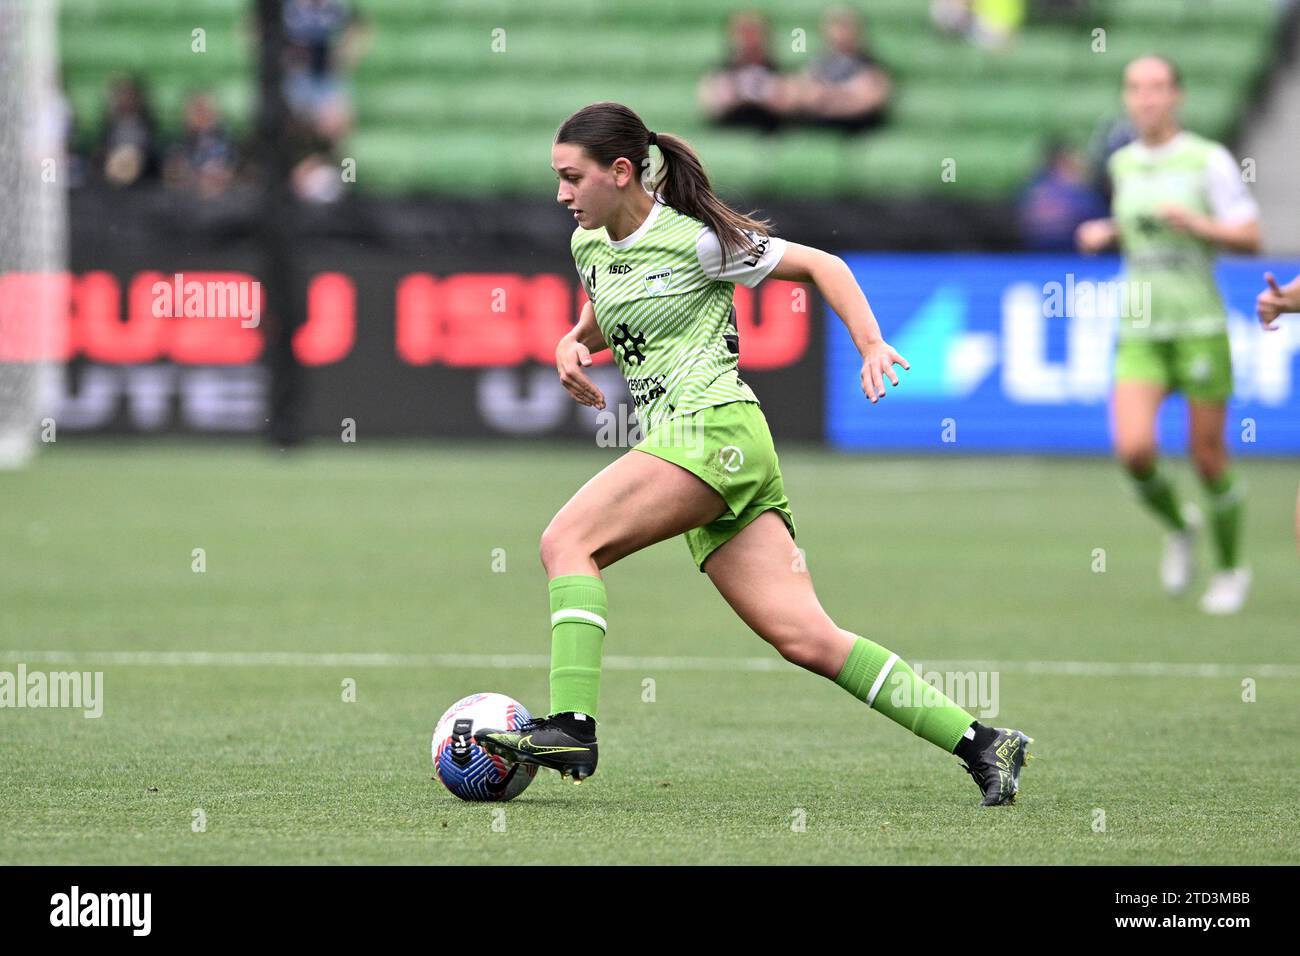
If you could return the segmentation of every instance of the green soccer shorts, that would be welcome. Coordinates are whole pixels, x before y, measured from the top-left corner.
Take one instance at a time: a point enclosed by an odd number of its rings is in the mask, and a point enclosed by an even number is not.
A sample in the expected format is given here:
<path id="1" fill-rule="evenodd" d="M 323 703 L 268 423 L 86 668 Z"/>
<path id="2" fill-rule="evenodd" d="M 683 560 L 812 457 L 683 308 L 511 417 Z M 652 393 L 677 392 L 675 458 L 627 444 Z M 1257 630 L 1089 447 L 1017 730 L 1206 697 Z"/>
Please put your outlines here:
<path id="1" fill-rule="evenodd" d="M 678 465 L 700 478 L 720 493 L 729 509 L 713 522 L 685 533 L 685 540 L 700 571 L 709 556 L 767 510 L 776 510 L 794 537 L 795 525 L 785 491 L 773 440 L 760 406 L 755 402 L 739 401 L 706 408 L 658 423 L 634 448 Z"/>
<path id="2" fill-rule="evenodd" d="M 1226 332 L 1213 335 L 1164 340 L 1121 339 L 1116 346 L 1114 373 L 1114 381 L 1143 381 L 1161 385 L 1168 391 L 1178 391 L 1189 399 L 1201 401 L 1226 402 L 1233 393 L 1233 377 L 1230 343 Z"/>

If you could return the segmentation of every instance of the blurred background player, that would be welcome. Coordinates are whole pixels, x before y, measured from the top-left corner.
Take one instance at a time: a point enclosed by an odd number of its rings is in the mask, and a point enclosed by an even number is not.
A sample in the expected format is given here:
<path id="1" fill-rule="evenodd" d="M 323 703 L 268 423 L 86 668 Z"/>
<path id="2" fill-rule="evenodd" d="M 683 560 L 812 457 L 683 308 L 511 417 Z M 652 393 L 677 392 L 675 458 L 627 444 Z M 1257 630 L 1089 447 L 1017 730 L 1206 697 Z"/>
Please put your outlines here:
<path id="1" fill-rule="evenodd" d="M 1244 604 L 1252 577 L 1240 554 L 1243 489 L 1230 468 L 1224 434 L 1226 406 L 1233 389 L 1231 353 L 1226 327 L 1226 311 L 1213 274 L 1217 249 L 1255 253 L 1259 246 L 1258 208 L 1243 183 L 1239 166 L 1226 148 L 1181 128 L 1177 115 L 1182 98 L 1181 79 L 1175 64 L 1157 55 L 1133 60 L 1124 70 L 1124 105 L 1139 137 L 1110 156 L 1109 169 L 1114 188 L 1111 218 L 1086 221 L 1077 230 L 1078 245 L 1085 253 L 1097 253 L 1117 242 L 1124 254 L 1128 301 L 1149 303 L 1149 308 L 1129 308 L 1121 316 L 1114 368 L 1113 435 L 1114 451 L 1134 481 L 1142 501 L 1170 529 L 1161 566 L 1162 584 L 1171 595 L 1186 591 L 1195 573 L 1195 543 L 1203 521 L 1198 508 L 1183 505 L 1157 460 L 1156 424 L 1161 403 L 1171 393 L 1182 392 L 1188 404 L 1191 456 L 1208 498 L 1217 568 L 1201 601 L 1202 610 L 1215 614 L 1236 613 Z"/>

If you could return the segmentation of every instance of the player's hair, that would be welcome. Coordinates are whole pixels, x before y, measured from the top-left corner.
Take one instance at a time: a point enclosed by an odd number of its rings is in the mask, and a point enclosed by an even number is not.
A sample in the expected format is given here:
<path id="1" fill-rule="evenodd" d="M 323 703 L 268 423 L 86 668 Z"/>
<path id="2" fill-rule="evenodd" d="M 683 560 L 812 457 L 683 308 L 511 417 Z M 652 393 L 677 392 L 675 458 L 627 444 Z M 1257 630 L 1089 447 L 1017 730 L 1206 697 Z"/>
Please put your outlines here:
<path id="1" fill-rule="evenodd" d="M 717 234 L 725 258 L 728 252 L 755 252 L 754 243 L 745 233 L 750 230 L 760 237 L 772 234 L 772 222 L 735 211 L 715 195 L 708 176 L 697 154 L 685 140 L 667 133 L 655 133 L 655 142 L 664 157 L 663 167 L 653 182 L 645 182 L 668 206 L 709 226 Z M 620 103 L 605 101 L 589 105 L 575 112 L 561 124 L 555 138 L 556 143 L 569 143 L 581 146 L 592 159 L 607 168 L 620 158 L 626 158 L 644 175 L 650 168 L 650 130 L 634 111 Z"/>
<path id="2" fill-rule="evenodd" d="M 1177 63 L 1167 55 L 1155 52 L 1148 52 L 1131 60 L 1130 64 L 1139 60 L 1152 59 L 1163 63 L 1169 71 L 1171 80 L 1175 89 L 1179 90 L 1183 89 L 1183 79 L 1182 72 Z"/>

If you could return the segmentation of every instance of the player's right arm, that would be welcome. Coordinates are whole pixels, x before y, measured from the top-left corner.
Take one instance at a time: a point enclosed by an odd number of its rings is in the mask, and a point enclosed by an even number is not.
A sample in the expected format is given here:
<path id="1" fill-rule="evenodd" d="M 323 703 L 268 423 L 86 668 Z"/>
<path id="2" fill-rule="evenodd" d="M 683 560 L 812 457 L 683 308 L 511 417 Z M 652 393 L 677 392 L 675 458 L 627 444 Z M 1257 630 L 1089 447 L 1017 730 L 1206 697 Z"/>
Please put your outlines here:
<path id="1" fill-rule="evenodd" d="M 1087 220 L 1077 227 L 1075 235 L 1076 244 L 1080 251 L 1086 254 L 1097 254 L 1117 244 L 1119 237 L 1118 227 L 1114 219 L 1110 218 Z"/>
<path id="2" fill-rule="evenodd" d="M 1120 238 L 1120 232 L 1117 220 L 1112 217 L 1090 220 L 1080 223 L 1075 232 L 1076 245 L 1080 252 L 1089 255 L 1098 254 L 1118 245 Z M 1107 172 L 1112 183 L 1116 181 L 1115 164 L 1115 157 L 1113 153 L 1107 160 Z"/>
<path id="3" fill-rule="evenodd" d="M 592 364 L 591 355 L 608 347 L 596 321 L 592 303 L 588 300 L 584 305 L 578 322 L 571 331 L 562 337 L 556 348 L 556 365 L 562 384 L 575 400 L 582 404 L 601 409 L 605 408 L 605 399 L 602 393 L 590 380 L 583 370 Z"/>

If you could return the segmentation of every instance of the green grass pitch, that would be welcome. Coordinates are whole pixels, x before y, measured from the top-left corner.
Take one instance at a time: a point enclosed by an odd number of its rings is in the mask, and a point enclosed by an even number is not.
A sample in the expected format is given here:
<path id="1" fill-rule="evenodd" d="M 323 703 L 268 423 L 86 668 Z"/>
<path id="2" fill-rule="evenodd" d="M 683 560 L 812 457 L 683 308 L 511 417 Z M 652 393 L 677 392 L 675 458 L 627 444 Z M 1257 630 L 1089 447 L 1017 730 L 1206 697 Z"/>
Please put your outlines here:
<path id="1" fill-rule="evenodd" d="M 781 458 L 808 565 L 823 603 L 841 626 L 872 637 L 915 664 L 997 671 L 1000 711 L 993 723 L 1023 728 L 1038 740 L 1015 807 L 986 809 L 957 763 L 822 680 L 785 663 L 732 615 L 678 541 L 666 542 L 607 570 L 610 604 L 599 773 L 578 788 L 544 772 L 520 799 L 502 806 L 460 803 L 431 778 L 430 729 L 445 706 L 471 691 L 499 690 L 545 711 L 548 606 L 536 542 L 549 517 L 612 452 L 527 444 L 349 445 L 290 453 L 207 444 L 92 444 L 63 438 L 26 471 L 0 476 L 0 669 L 103 670 L 104 716 L 90 720 L 73 710 L 0 710 L 0 863 L 1088 863 L 1300 863 L 1295 823 L 1300 806 L 1300 571 L 1291 534 L 1298 470 L 1293 462 L 1243 462 L 1249 487 L 1246 550 L 1257 579 L 1251 603 L 1237 619 L 1205 618 L 1191 597 L 1170 601 L 1157 587 L 1158 532 L 1106 460 L 851 457 L 788 447 Z M 1183 493 L 1200 497 L 1188 468 L 1174 468 Z M 193 549 L 204 548 L 206 572 L 192 571 Z M 1094 572 L 1095 549 L 1105 549 L 1105 572 Z"/>

